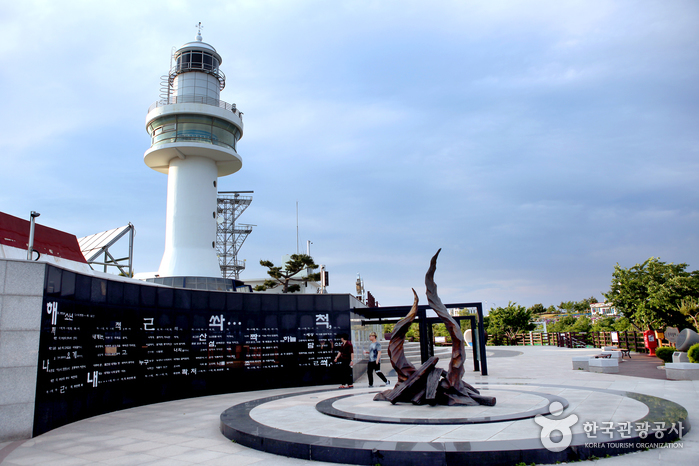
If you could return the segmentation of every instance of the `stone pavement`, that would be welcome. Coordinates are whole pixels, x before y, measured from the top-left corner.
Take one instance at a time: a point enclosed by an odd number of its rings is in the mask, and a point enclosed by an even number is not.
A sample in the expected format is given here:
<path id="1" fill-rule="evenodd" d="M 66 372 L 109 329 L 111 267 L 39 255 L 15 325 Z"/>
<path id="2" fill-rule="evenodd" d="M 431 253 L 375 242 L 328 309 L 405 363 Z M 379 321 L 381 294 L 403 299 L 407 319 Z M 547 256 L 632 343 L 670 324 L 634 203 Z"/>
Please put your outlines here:
<path id="1" fill-rule="evenodd" d="M 351 392 L 328 386 L 272 390 L 230 394 L 182 400 L 135 408 L 103 415 L 70 424 L 29 440 L 0 444 L 0 465 L 75 465 L 86 464 L 109 465 L 229 465 L 284 466 L 309 465 L 320 466 L 333 464 L 282 457 L 247 448 L 231 442 L 219 432 L 219 415 L 228 408 L 243 402 L 276 395 L 297 393 L 326 388 L 326 397 Z M 578 414 L 581 421 L 624 420 L 633 421 L 642 414 L 643 407 L 636 404 L 603 396 L 588 397 L 583 388 L 628 391 L 660 397 L 680 404 L 686 409 L 695 428 L 675 445 L 682 448 L 661 448 L 592 461 L 602 466 L 633 465 L 699 464 L 699 381 L 670 381 L 657 378 L 659 359 L 633 354 L 633 364 L 626 358 L 621 366 L 635 375 L 593 373 L 572 370 L 571 357 L 600 353 L 595 349 L 571 349 L 552 347 L 488 347 L 489 376 L 467 371 L 464 380 L 478 387 L 536 389 L 546 386 L 563 386 L 576 388 L 552 388 L 550 392 L 565 395 L 572 405 L 566 410 Z M 361 423 L 366 436 L 427 441 L 458 436 L 476 436 L 480 439 L 509 439 L 540 433 L 529 419 L 485 429 L 465 429 L 461 426 L 408 426 L 401 428 L 373 428 L 371 424 Z M 268 422 L 293 432 L 325 430 L 307 417 L 288 415 L 289 404 L 279 403 L 254 413 L 260 422 Z M 370 396 L 365 377 L 355 383 L 354 398 L 336 406 L 374 413 L 402 407 L 378 402 L 376 410 L 362 399 Z M 502 398 L 502 408 L 508 403 L 537 404 L 525 394 L 520 400 Z M 339 425 L 328 421 L 325 435 L 348 435 L 341 432 L 328 432 Z M 448 364 L 448 357 L 442 357 L 439 364 Z M 582 429 L 580 421 L 574 428 Z"/>

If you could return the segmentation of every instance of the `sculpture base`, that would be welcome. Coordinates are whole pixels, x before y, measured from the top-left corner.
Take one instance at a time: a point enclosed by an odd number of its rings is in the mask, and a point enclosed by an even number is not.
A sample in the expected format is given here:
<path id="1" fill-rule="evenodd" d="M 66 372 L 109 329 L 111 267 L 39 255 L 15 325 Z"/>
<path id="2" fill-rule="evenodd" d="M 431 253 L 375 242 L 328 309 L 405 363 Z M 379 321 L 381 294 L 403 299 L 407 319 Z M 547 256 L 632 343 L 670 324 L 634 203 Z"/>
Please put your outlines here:
<path id="1" fill-rule="evenodd" d="M 391 466 L 470 464 L 482 463 L 492 465 L 569 462 L 616 455 L 656 447 L 673 441 L 688 433 L 690 428 L 687 411 L 680 405 L 661 398 L 629 392 L 584 387 L 518 383 L 514 384 L 498 383 L 478 388 L 498 397 L 498 406 L 418 406 L 373 402 L 376 391 L 355 388 L 351 391 L 318 390 L 261 398 L 236 405 L 221 413 L 221 431 L 228 438 L 244 446 L 275 454 L 302 459 L 338 463 Z M 542 429 L 535 421 L 543 416 L 555 424 L 555 419 L 566 418 L 574 414 L 581 420 L 571 426 L 570 444 L 552 451 L 542 444 Z M 584 428 L 582 419 L 601 424 L 643 421 L 663 430 L 658 434 L 640 436 L 633 428 L 628 437 L 616 431 L 591 438 Z M 621 406 L 616 410 L 599 410 L 600 403 Z M 559 404 L 565 409 L 559 416 L 553 406 Z M 566 396 L 576 401 L 569 406 Z"/>
<path id="2" fill-rule="evenodd" d="M 475 406 L 480 405 L 493 406 L 497 403 L 495 397 L 482 396 L 478 390 L 463 381 L 459 381 L 458 386 L 452 386 L 447 379 L 447 372 L 435 366 L 439 359 L 434 356 L 429 359 L 406 380 L 397 384 L 393 389 L 379 393 L 374 397 L 374 401 L 388 401 L 394 404 L 398 402 L 409 402 L 415 405 L 429 404 L 433 405 L 462 406 Z"/>

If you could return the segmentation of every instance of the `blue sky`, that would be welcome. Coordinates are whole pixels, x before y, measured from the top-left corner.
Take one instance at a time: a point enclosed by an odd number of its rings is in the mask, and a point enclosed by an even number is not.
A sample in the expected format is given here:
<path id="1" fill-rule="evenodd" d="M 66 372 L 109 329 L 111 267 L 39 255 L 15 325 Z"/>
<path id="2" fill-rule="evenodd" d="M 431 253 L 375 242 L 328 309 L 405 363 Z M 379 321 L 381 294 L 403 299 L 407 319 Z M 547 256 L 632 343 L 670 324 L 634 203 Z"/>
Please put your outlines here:
<path id="1" fill-rule="evenodd" d="M 158 99 L 161 75 L 167 74 L 171 50 L 195 38 L 197 21 L 204 23 L 203 36 L 222 55 L 227 84 L 221 97 L 244 111 L 245 132 L 237 148 L 244 161 L 242 171 L 219 180 L 220 190 L 255 190 L 253 202 L 239 221 L 257 225 L 240 252 L 249 265 L 241 279 L 264 276 L 259 259 L 279 262 L 282 255 L 296 252 L 296 204 L 298 200 L 300 251 L 310 239 L 312 256 L 330 270 L 331 292 L 353 292 L 357 272 L 382 305 L 411 304 L 411 286 L 424 296 L 424 276 L 431 256 L 442 247 L 436 279 L 443 302 L 487 301 L 488 305 L 551 303 L 601 296 L 608 288 L 615 263 L 627 268 L 654 255 L 667 262 L 686 262 L 692 271 L 699 267 L 699 4 L 692 1 L 482 1 L 170 1 L 40 1 L 0 2 L 0 26 L 4 32 L 0 86 L 5 90 L 0 115 L 0 211 L 26 218 L 32 209 L 41 212 L 40 223 L 83 236 L 131 223 L 136 226 L 135 271 L 157 271 L 164 245 L 166 176 L 146 168 L 142 158 L 149 145 L 144 119 L 149 105 Z"/>

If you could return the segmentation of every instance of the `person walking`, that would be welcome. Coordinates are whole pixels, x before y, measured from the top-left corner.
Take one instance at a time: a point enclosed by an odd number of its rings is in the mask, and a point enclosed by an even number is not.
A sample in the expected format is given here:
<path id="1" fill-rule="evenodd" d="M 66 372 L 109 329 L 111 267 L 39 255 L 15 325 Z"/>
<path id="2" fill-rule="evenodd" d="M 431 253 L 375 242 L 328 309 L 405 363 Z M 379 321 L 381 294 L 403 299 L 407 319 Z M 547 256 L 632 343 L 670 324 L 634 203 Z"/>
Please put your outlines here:
<path id="1" fill-rule="evenodd" d="M 340 337 L 342 344 L 334 360 L 335 362 L 340 364 L 341 381 L 342 385 L 338 388 L 342 389 L 349 388 L 353 388 L 353 374 L 352 367 L 354 364 L 354 354 L 353 347 L 346 334 L 341 334 Z"/>
<path id="2" fill-rule="evenodd" d="M 369 384 L 369 388 L 373 386 L 373 373 L 375 370 L 377 375 L 384 383 L 383 387 L 390 385 L 390 381 L 387 380 L 386 376 L 382 373 L 380 368 L 381 350 L 381 343 L 377 341 L 377 335 L 375 332 L 371 332 L 369 336 L 371 343 L 369 350 L 369 359 L 367 371 Z"/>

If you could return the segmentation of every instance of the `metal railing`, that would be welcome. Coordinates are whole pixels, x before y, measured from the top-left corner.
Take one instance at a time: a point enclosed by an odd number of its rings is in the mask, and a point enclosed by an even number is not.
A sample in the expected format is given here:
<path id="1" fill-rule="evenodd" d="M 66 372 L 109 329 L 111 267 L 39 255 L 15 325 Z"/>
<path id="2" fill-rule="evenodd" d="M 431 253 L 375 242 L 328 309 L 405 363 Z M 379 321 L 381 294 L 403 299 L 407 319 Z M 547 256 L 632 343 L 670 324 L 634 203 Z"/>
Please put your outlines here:
<path id="1" fill-rule="evenodd" d="M 192 96 L 186 95 L 184 96 L 171 96 L 166 99 L 162 99 L 153 103 L 148 109 L 148 113 L 154 109 L 162 106 L 184 103 L 199 103 L 207 105 L 215 106 L 234 113 L 242 120 L 243 111 L 242 113 L 237 109 L 236 104 L 231 104 L 221 100 L 204 96 Z"/>
<path id="2" fill-rule="evenodd" d="M 192 71 L 204 72 L 213 76 L 219 81 L 220 90 L 225 89 L 225 75 L 218 67 L 214 68 L 212 64 L 208 64 L 199 62 L 190 62 L 186 63 L 182 63 L 171 68 L 169 75 L 169 84 L 172 86 L 174 79 L 180 74 Z"/>
<path id="3" fill-rule="evenodd" d="M 488 343 L 492 345 L 535 346 L 553 346 L 573 348 L 591 346 L 599 348 L 606 346 L 617 346 L 628 349 L 635 352 L 642 353 L 648 352 L 645 346 L 642 332 L 630 331 L 618 331 L 614 341 L 612 337 L 612 332 L 608 331 L 604 332 L 551 332 L 547 333 L 539 332 L 533 332 L 517 334 L 511 339 L 504 335 L 500 334 L 490 335 Z"/>

